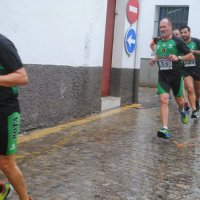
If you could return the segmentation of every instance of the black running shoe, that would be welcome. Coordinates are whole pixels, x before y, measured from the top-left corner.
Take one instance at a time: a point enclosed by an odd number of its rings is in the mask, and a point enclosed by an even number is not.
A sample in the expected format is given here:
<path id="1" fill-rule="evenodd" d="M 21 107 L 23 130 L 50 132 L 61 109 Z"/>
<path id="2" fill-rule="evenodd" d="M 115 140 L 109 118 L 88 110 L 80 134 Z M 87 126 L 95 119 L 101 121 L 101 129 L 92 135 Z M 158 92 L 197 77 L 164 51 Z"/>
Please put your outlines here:
<path id="1" fill-rule="evenodd" d="M 193 110 L 192 113 L 191 118 L 199 118 L 198 111 L 197 110 Z"/>

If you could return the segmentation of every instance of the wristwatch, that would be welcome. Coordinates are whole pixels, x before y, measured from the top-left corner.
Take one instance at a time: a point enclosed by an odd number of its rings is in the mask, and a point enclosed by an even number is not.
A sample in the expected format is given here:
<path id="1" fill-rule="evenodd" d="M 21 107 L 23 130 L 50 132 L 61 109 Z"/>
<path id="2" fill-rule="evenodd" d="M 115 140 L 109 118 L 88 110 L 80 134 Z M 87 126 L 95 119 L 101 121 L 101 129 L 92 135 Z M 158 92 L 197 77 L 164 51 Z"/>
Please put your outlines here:
<path id="1" fill-rule="evenodd" d="M 178 60 L 182 60 L 182 56 L 178 56 Z"/>

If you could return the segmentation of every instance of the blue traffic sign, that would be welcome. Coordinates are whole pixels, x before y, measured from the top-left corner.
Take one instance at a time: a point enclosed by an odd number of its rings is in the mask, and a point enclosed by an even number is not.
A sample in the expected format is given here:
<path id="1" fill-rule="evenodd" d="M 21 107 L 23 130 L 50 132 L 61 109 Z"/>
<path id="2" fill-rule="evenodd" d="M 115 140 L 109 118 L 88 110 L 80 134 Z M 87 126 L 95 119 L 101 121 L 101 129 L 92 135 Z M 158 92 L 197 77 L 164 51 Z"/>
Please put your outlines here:
<path id="1" fill-rule="evenodd" d="M 131 27 L 127 30 L 125 38 L 125 47 L 126 51 L 128 54 L 132 54 L 134 52 L 136 45 L 136 35 L 135 30 Z"/>

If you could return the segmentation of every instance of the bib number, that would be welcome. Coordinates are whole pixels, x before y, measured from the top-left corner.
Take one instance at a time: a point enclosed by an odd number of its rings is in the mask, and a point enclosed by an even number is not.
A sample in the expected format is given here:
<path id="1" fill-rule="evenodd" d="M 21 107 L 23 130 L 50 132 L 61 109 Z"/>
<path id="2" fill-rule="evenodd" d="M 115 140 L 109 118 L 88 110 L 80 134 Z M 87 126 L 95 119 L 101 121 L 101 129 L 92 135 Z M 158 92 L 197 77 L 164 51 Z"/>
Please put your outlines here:
<path id="1" fill-rule="evenodd" d="M 160 70 L 168 70 L 172 69 L 172 61 L 168 59 L 159 59 L 159 64 Z"/>
<path id="2" fill-rule="evenodd" d="M 196 64 L 195 60 L 192 60 L 188 61 L 184 61 L 184 63 L 185 67 L 192 67 L 196 66 Z"/>

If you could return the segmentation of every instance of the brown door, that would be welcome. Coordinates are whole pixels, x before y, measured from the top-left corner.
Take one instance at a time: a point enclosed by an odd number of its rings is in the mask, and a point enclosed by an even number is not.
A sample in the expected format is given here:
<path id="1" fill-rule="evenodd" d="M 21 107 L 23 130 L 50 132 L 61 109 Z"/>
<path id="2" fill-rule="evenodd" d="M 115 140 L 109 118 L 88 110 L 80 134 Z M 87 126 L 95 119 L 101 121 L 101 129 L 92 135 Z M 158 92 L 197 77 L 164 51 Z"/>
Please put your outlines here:
<path id="1" fill-rule="evenodd" d="M 115 16 L 116 0 L 108 0 L 107 7 L 106 26 L 105 34 L 104 49 L 103 68 L 102 72 L 101 91 L 101 96 L 109 96 L 110 92 L 110 76 L 111 72 L 112 56 L 113 43 L 114 29 Z"/>

